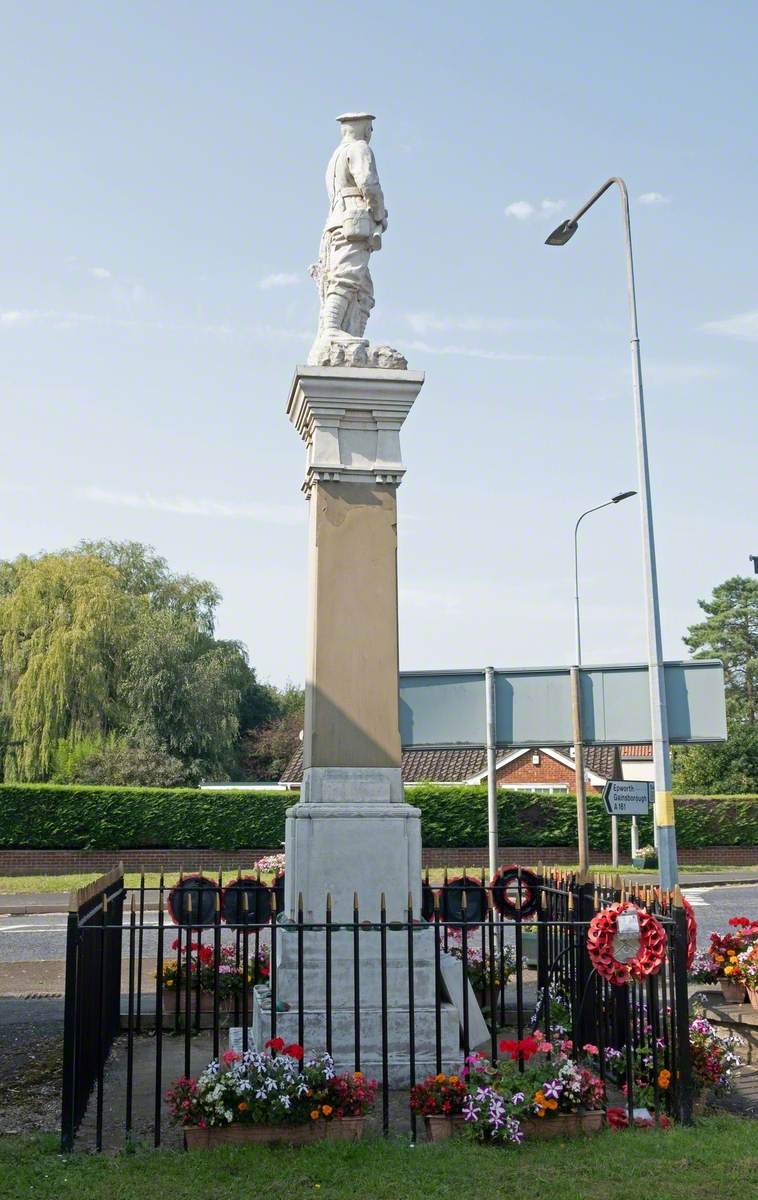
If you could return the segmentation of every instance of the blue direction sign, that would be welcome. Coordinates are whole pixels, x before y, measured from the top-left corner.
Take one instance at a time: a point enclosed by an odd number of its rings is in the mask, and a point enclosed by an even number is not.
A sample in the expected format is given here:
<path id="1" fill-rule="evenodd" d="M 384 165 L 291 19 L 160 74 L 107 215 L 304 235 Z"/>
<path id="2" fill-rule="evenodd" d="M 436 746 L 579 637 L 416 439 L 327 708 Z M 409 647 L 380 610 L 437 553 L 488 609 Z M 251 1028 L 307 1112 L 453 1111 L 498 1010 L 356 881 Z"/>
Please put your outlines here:
<path id="1" fill-rule="evenodd" d="M 651 800 L 651 793 L 654 789 L 654 785 L 644 781 L 608 781 L 605 785 L 603 793 L 603 800 L 608 814 L 612 816 L 644 816 L 648 814 Z"/>

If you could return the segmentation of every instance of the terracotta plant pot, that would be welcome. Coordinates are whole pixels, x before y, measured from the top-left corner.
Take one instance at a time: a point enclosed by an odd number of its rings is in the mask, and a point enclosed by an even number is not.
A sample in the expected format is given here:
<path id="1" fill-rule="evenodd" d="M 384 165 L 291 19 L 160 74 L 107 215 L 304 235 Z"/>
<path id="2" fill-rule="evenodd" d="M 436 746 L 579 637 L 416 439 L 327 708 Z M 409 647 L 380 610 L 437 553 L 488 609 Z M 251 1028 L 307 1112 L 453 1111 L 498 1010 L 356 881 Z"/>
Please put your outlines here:
<path id="1" fill-rule="evenodd" d="M 212 1028 L 213 1020 L 214 1000 L 212 992 L 200 991 L 199 998 L 200 1028 L 205 1029 Z M 163 987 L 163 1012 L 164 1022 L 173 1022 L 176 1012 L 176 989 Z M 234 996 L 219 997 L 219 1026 L 225 1028 L 229 1026 L 231 1017 L 234 1012 Z M 186 989 L 182 986 L 179 990 L 179 1020 L 184 1021 L 186 1010 Z M 199 995 L 193 990 L 190 996 L 190 1022 L 195 1023 Z M 248 1003 L 248 1020 L 252 1024 L 253 998 L 251 991 Z M 240 996 L 239 1001 L 239 1020 L 242 1021 L 242 1000 Z"/>
<path id="2" fill-rule="evenodd" d="M 189 1127 L 184 1128 L 186 1150 L 214 1149 L 219 1146 L 249 1144 L 280 1144 L 296 1146 L 304 1145 L 321 1140 L 325 1137 L 325 1122 L 319 1121 L 307 1124 L 291 1125 L 279 1125 L 233 1124 L 228 1126 L 207 1128 Z"/>
<path id="3" fill-rule="evenodd" d="M 758 989 L 754 989 L 749 987 L 747 989 L 747 994 L 751 1005 L 754 1009 L 758 1010 Z"/>
<path id="4" fill-rule="evenodd" d="M 557 1113 L 553 1116 L 541 1118 L 536 1117 L 524 1119 L 521 1124 L 526 1139 L 535 1138 L 572 1137 L 584 1136 L 599 1132 L 603 1125 L 605 1115 L 604 1110 L 581 1110 L 573 1113 Z"/>
<path id="5" fill-rule="evenodd" d="M 448 1139 L 465 1124 L 464 1118 L 460 1116 L 431 1115 L 424 1118 L 428 1141 L 434 1142 Z"/>
<path id="6" fill-rule="evenodd" d="M 335 1118 L 324 1124 L 326 1140 L 349 1141 L 357 1141 L 363 1137 L 364 1127 L 364 1116 Z"/>
<path id="7" fill-rule="evenodd" d="M 734 1004 L 739 1004 L 743 1003 L 746 997 L 746 989 L 744 985 L 740 983 L 736 983 L 723 977 L 719 979 L 719 984 L 723 997 L 727 1003 Z"/>

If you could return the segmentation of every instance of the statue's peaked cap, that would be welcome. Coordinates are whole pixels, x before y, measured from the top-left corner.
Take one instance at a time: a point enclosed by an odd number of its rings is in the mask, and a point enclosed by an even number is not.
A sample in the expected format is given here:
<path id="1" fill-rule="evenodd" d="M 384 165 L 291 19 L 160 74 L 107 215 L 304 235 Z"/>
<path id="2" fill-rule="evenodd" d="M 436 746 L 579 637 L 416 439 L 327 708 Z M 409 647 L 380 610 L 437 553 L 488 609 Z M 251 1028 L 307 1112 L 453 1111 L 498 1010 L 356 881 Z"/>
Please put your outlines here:
<path id="1" fill-rule="evenodd" d="M 357 112 L 351 112 L 337 116 L 336 120 L 341 123 L 350 123 L 363 120 L 372 120 L 376 119 L 374 114 Z"/>

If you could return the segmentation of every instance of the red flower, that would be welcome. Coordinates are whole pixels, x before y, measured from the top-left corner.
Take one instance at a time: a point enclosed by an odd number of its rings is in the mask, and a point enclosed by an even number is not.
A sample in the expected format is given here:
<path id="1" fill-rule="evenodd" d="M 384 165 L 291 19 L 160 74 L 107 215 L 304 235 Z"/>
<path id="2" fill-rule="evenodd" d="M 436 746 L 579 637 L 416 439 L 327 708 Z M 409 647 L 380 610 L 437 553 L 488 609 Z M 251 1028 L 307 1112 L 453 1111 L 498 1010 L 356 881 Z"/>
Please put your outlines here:
<path id="1" fill-rule="evenodd" d="M 611 1128 L 616 1129 L 626 1128 L 628 1124 L 628 1115 L 626 1109 L 619 1107 L 609 1107 L 606 1111 L 606 1118 L 608 1123 Z"/>
<path id="2" fill-rule="evenodd" d="M 203 965 L 208 965 L 213 962 L 214 954 L 212 946 L 200 946 L 198 954 L 200 961 Z"/>
<path id="3" fill-rule="evenodd" d="M 264 1049 L 270 1049 L 275 1052 L 280 1052 L 284 1050 L 285 1044 L 284 1040 L 278 1036 L 277 1038 L 271 1039 L 265 1042 Z"/>
<path id="4" fill-rule="evenodd" d="M 304 1056 L 304 1051 L 303 1047 L 296 1043 L 283 1047 L 283 1053 L 287 1056 L 293 1058 L 298 1061 L 302 1060 Z"/>
<path id="5" fill-rule="evenodd" d="M 507 1039 L 500 1040 L 499 1047 L 500 1051 L 504 1053 L 508 1053 L 512 1060 L 516 1061 L 521 1057 L 526 1061 L 538 1052 L 540 1044 L 532 1035 L 518 1041 Z"/>

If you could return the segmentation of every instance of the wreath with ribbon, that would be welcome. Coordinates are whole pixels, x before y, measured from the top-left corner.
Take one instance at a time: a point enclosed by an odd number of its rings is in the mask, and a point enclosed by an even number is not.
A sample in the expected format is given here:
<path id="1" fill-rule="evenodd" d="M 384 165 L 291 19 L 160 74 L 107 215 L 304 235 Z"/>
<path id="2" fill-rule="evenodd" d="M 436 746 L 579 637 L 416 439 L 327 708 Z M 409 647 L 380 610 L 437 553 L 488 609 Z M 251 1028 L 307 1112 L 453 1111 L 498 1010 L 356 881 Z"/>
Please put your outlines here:
<path id="1" fill-rule="evenodd" d="M 530 918 L 536 913 L 539 903 L 540 880 L 534 872 L 513 865 L 508 867 L 502 867 L 496 872 L 491 881 L 492 896 L 493 904 L 502 915 L 513 919 L 519 915 L 523 918 Z M 521 902 L 519 907 L 519 892 L 518 888 L 519 874 L 521 881 Z"/>
<path id="2" fill-rule="evenodd" d="M 623 985 L 634 979 L 641 981 L 659 972 L 666 959 L 666 936 L 664 928 L 654 915 L 624 900 L 606 907 L 591 920 L 587 936 L 587 950 L 593 966 L 599 975 L 614 985 Z M 613 953 L 615 936 L 617 932 L 619 916 L 626 912 L 635 914 L 638 918 L 640 946 L 637 955 L 625 962 L 616 959 Z"/>
<path id="3" fill-rule="evenodd" d="M 682 897 L 682 901 L 686 916 L 687 943 L 686 954 L 686 961 L 687 971 L 691 968 L 697 948 L 697 921 L 691 904 L 686 897 Z"/>

